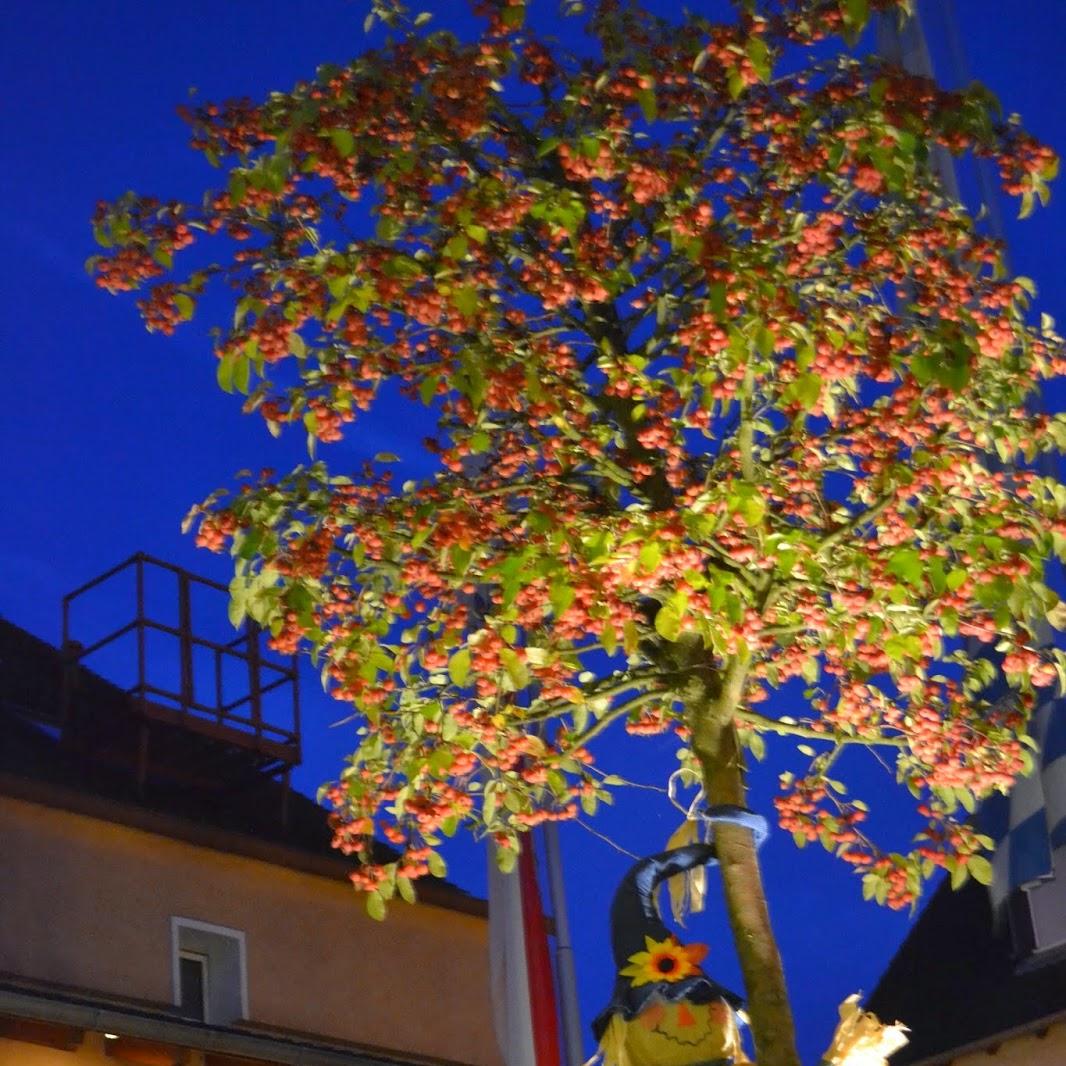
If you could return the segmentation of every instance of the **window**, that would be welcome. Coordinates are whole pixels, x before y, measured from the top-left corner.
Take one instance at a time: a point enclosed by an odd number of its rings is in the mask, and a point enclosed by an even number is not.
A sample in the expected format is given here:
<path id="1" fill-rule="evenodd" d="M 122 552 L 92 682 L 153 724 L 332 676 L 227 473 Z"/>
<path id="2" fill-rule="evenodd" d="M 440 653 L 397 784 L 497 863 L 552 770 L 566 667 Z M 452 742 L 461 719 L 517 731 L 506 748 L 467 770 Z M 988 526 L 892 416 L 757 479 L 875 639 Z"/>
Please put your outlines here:
<path id="1" fill-rule="evenodd" d="M 248 1015 L 244 933 L 238 931 L 190 919 L 176 917 L 171 920 L 174 1003 L 183 1016 L 215 1025 L 227 1025 Z"/>
<path id="2" fill-rule="evenodd" d="M 181 1015 L 201 1021 L 206 1021 L 207 985 L 207 956 L 182 949 L 179 953 L 179 974 L 178 1005 Z"/>

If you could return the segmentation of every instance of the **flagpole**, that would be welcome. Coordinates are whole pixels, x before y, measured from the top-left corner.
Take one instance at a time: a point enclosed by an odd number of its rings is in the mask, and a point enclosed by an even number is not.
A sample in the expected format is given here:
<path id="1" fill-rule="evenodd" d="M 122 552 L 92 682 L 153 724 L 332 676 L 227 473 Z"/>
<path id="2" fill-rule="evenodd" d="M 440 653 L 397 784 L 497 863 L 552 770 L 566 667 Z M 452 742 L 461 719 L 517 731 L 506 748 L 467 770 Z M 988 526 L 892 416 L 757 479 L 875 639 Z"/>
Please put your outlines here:
<path id="1" fill-rule="evenodd" d="M 557 991 L 565 1066 L 580 1066 L 584 1059 L 582 1028 L 578 997 L 575 966 L 564 887 L 558 825 L 549 821 L 542 826 L 545 855 L 545 863 L 555 938 L 555 966 L 557 978 Z"/>

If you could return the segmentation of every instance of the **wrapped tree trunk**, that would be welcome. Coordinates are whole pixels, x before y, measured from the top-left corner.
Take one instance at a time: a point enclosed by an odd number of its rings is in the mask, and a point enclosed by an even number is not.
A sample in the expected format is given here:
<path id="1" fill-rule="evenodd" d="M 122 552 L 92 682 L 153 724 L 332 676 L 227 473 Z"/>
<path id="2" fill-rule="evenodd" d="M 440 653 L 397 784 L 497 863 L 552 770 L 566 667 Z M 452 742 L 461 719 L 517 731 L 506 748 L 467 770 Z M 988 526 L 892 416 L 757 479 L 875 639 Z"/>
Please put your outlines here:
<path id="1" fill-rule="evenodd" d="M 759 1066 L 799 1066 L 794 1027 L 782 963 L 773 932 L 752 831 L 737 825 L 721 824 L 715 827 L 715 841 L 729 920 L 744 979 L 751 1024 Z M 744 683 L 738 667 L 730 671 L 717 698 L 712 698 L 705 683 L 698 679 L 690 683 L 689 709 L 693 750 L 700 762 L 707 805 L 746 806 L 741 756 L 732 719 L 735 697 Z"/>

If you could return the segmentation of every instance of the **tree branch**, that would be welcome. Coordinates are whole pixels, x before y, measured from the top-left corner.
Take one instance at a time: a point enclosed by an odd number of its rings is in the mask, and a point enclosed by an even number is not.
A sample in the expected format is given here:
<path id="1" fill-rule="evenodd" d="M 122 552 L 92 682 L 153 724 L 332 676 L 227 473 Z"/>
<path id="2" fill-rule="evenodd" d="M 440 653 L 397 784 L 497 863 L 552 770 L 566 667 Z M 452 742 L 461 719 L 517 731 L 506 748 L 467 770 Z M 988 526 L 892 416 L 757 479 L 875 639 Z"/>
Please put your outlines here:
<path id="1" fill-rule="evenodd" d="M 579 747 L 585 745 L 619 718 L 648 703 L 663 698 L 664 692 L 656 690 L 645 692 L 616 706 L 607 712 L 585 731 L 576 741 Z"/>
<path id="2" fill-rule="evenodd" d="M 865 523 L 873 521 L 882 514 L 895 499 L 894 494 L 884 496 L 872 507 L 856 515 L 851 519 L 823 538 L 816 551 L 816 556 L 837 545 Z"/>
<path id="3" fill-rule="evenodd" d="M 738 710 L 733 714 L 736 720 L 750 726 L 759 732 L 770 732 L 785 736 L 791 736 L 841 745 L 860 745 L 902 748 L 907 747 L 907 740 L 902 736 L 887 736 L 880 734 L 875 736 L 845 735 L 819 731 L 811 727 L 795 723 L 784 722 L 749 710 Z"/>

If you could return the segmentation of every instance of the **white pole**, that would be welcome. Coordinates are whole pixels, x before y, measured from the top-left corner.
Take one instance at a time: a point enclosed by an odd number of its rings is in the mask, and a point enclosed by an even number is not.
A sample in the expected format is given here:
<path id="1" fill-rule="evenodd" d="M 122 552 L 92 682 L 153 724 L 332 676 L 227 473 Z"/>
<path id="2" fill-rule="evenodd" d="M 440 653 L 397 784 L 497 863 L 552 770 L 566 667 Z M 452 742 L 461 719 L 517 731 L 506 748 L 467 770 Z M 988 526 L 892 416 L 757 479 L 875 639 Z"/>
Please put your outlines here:
<path id="1" fill-rule="evenodd" d="M 545 851 L 545 863 L 554 929 L 556 974 L 558 985 L 558 997 L 565 1066 L 580 1066 L 584 1061 L 582 1026 L 579 1006 L 573 948 L 571 941 L 562 870 L 561 854 L 557 824 L 548 821 L 542 828 Z"/>

